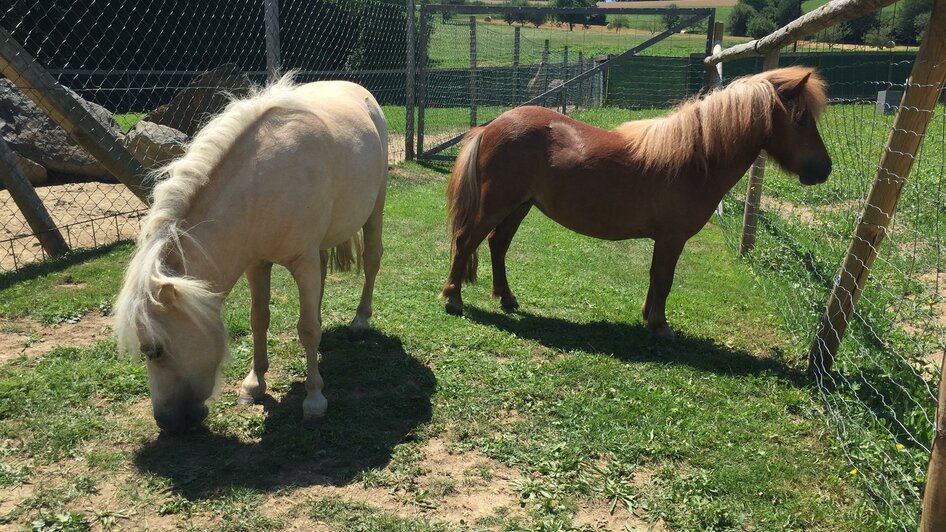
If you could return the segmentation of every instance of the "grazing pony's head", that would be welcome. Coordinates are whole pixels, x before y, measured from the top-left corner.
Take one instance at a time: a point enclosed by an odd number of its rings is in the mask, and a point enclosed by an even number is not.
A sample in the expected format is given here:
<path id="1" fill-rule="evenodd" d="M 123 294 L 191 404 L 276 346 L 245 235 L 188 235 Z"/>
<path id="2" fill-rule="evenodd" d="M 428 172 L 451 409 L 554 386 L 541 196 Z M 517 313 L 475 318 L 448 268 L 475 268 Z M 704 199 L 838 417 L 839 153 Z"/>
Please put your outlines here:
<path id="1" fill-rule="evenodd" d="M 817 128 L 817 121 L 827 104 L 825 83 L 815 70 L 807 67 L 794 66 L 769 71 L 737 80 L 727 90 L 757 92 L 756 96 L 766 102 L 769 115 L 754 117 L 767 125 L 763 147 L 771 158 L 785 170 L 798 175 L 802 184 L 811 185 L 825 182 L 832 170 L 832 161 Z"/>

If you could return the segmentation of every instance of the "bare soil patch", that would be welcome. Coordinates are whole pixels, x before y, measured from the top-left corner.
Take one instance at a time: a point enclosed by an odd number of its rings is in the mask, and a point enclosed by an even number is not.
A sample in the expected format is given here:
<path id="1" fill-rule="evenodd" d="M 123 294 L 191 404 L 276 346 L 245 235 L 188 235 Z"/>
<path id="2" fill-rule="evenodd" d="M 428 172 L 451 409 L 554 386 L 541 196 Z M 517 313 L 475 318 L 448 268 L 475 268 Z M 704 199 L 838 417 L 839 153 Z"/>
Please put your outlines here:
<path id="1" fill-rule="evenodd" d="M 58 184 L 36 188 L 37 193 L 63 237 L 72 249 L 88 248 L 135 237 L 139 230 L 139 221 L 146 207 L 128 188 L 121 184 L 86 182 Z M 42 261 L 46 256 L 32 230 L 6 190 L 0 190 L 0 271 L 15 270 L 27 264 Z"/>
<path id="2" fill-rule="evenodd" d="M 0 364 L 22 355 L 30 357 L 41 356 L 59 346 L 76 347 L 87 346 L 110 336 L 110 318 L 93 311 L 74 323 L 65 322 L 57 325 L 48 325 L 29 319 L 8 319 L 0 318 Z"/>

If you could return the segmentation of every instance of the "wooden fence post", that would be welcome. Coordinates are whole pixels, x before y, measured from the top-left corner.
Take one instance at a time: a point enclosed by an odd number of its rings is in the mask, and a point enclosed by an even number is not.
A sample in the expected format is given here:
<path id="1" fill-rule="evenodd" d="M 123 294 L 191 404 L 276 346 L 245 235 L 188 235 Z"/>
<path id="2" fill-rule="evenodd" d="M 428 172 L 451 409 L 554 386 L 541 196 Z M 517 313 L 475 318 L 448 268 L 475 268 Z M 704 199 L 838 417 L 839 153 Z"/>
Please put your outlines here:
<path id="1" fill-rule="evenodd" d="M 69 248 L 32 185 L 19 168 L 12 150 L 2 138 L 0 138 L 0 181 L 7 190 L 26 220 L 33 233 L 38 239 L 43 249 L 48 255 L 55 257 L 68 252 Z"/>
<path id="2" fill-rule="evenodd" d="M 577 90 L 578 96 L 576 106 L 576 108 L 584 105 L 584 86 L 583 79 L 579 79 Z M 578 66 L 577 70 L 579 74 L 583 73 L 585 69 L 585 64 L 582 50 L 579 50 L 578 55 Z"/>
<path id="3" fill-rule="evenodd" d="M 112 174 L 146 204 L 150 203 L 148 188 L 143 182 L 146 171 L 118 140 L 101 124 L 64 88 L 17 43 L 5 29 L 0 28 L 0 73 L 15 85 L 26 96 L 39 106 L 47 115 L 70 135 L 74 141 L 84 148 Z"/>
<path id="4" fill-rule="evenodd" d="M 722 38 L 721 33 L 717 35 L 717 31 L 720 23 L 715 22 L 715 9 L 707 19 L 707 36 L 705 52 L 705 58 L 713 55 L 714 46 L 717 41 L 717 37 L 721 41 Z M 708 93 L 715 85 L 715 73 L 706 67 L 704 74 L 703 83 L 703 91 Z"/>
<path id="5" fill-rule="evenodd" d="M 278 77 L 281 70 L 280 43 L 280 36 L 278 12 L 278 0 L 264 0 L 264 17 L 265 39 L 267 67 L 267 73 L 269 81 L 275 81 Z"/>
<path id="6" fill-rule="evenodd" d="M 470 97 L 470 128 L 477 127 L 477 60 L 476 37 L 476 16 L 469 16 L 470 47 L 470 66 L 469 75 Z"/>
<path id="7" fill-rule="evenodd" d="M 406 0 L 406 46 L 405 99 L 405 160 L 415 160 L 414 143 L 414 107 L 415 101 L 414 91 L 416 54 L 415 49 L 415 13 L 414 0 Z"/>
<path id="8" fill-rule="evenodd" d="M 418 114 L 417 123 L 417 144 L 416 151 L 418 155 L 422 155 L 424 150 L 425 117 L 427 94 L 426 88 L 428 77 L 427 65 L 428 29 L 429 12 L 426 10 L 427 4 L 422 4 L 419 16 L 419 35 L 420 43 L 418 52 L 419 68 L 418 106 L 417 110 Z"/>
<path id="9" fill-rule="evenodd" d="M 545 39 L 541 62 L 540 63 L 540 70 L 543 71 L 542 88 L 541 92 L 545 92 L 548 91 L 550 82 L 550 39 Z M 549 99 L 545 98 L 539 105 L 547 105 Z"/>
<path id="10" fill-rule="evenodd" d="M 750 252 L 754 246 L 756 238 L 757 220 L 760 207 L 765 166 L 766 155 L 763 149 L 751 167 L 745 204 L 744 217 L 740 246 L 740 255 L 744 256 Z M 778 68 L 779 50 L 774 50 L 765 55 L 763 70 L 769 70 Z"/>
<path id="11" fill-rule="evenodd" d="M 927 480 L 925 485 L 920 529 L 923 532 L 933 532 L 946 530 L 946 357 L 941 362 L 941 372 L 938 396 L 937 411 L 934 420 L 934 435 L 931 448 L 931 455 L 927 472 Z"/>
<path id="12" fill-rule="evenodd" d="M 902 188 L 909 174 L 946 78 L 946 0 L 936 0 L 923 40 L 916 58 L 869 194 L 849 246 L 847 255 L 836 278 L 823 315 L 818 333 L 809 355 L 809 371 L 829 371 L 857 302 L 865 286 L 869 272 L 896 208 Z M 946 502 L 939 507 L 946 509 Z"/>

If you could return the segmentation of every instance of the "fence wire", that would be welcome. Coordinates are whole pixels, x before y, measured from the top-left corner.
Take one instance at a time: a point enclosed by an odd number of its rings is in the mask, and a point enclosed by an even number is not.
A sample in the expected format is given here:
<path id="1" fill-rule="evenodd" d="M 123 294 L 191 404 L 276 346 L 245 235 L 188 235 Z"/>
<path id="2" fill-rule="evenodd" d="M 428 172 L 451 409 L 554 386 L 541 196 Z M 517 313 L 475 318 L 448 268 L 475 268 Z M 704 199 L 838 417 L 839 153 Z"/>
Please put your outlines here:
<path id="1" fill-rule="evenodd" d="M 881 246 L 831 372 L 818 371 L 816 393 L 825 414 L 837 430 L 837 444 L 851 468 L 839 473 L 868 494 L 875 523 L 882 529 L 915 530 L 919 524 L 922 491 L 933 433 L 940 365 L 946 345 L 946 265 L 944 261 L 943 179 L 946 174 L 946 114 L 941 103 L 936 108 L 910 176 L 895 176 L 906 181 L 895 214 Z M 767 166 L 755 248 L 748 257 L 759 284 L 776 304 L 800 354 L 807 353 L 815 338 L 826 301 L 835 281 L 883 154 L 914 58 L 913 53 L 864 51 L 861 57 L 822 43 L 801 42 L 796 53 L 783 54 L 781 66 L 792 63 L 819 64 L 822 74 L 830 80 L 830 104 L 818 127 L 835 164 L 828 182 L 807 188 L 769 162 Z M 746 182 L 727 197 L 721 223 L 733 250 L 739 247 Z M 877 91 L 892 91 L 884 101 Z M 835 54 L 844 54 L 844 62 L 834 61 Z"/>
<path id="2" fill-rule="evenodd" d="M 120 0 L 95 0 L 84 2 L 13 0 L 0 5 L 0 26 L 63 86 L 69 89 L 101 124 L 146 167 L 153 168 L 175 157 L 204 121 L 227 103 L 223 92 L 239 96 L 268 79 L 265 3 L 261 0 L 236 0 L 219 5 L 182 0 L 143 3 Z M 277 2 L 280 70 L 297 70 L 299 82 L 341 78 L 363 84 L 377 97 L 385 112 L 391 134 L 389 152 L 392 163 L 404 159 L 407 11 L 404 0 L 284 0 Z M 19 157 L 20 166 L 30 175 L 56 227 L 73 249 L 99 245 L 135 236 L 144 205 L 21 93 L 25 79 L 0 79 L 0 134 Z M 5 190 L 0 190 L 0 271 L 9 271 L 46 258 L 44 250 Z"/>
<path id="3" fill-rule="evenodd" d="M 516 106 L 524 104 L 648 40 L 667 29 L 667 23 L 661 15 L 645 14 L 610 15 L 611 24 L 575 24 L 570 31 L 567 24 L 555 21 L 553 10 L 533 22 L 516 20 L 489 10 L 489 6 L 483 6 L 483 13 L 474 15 L 435 11 L 430 13 L 425 76 L 420 77 L 424 92 L 424 149 L 428 150 L 465 132 L 472 123 L 481 124 Z M 703 19 L 681 32 L 677 32 L 639 52 L 636 56 L 621 59 L 580 81 L 533 103 L 597 123 L 603 117 L 593 113 L 602 108 L 646 109 L 669 107 L 698 92 L 702 88 L 704 70 L 700 62 L 705 55 L 707 22 Z M 695 14 L 681 10 L 676 22 Z M 458 150 L 455 146 L 442 152 L 451 156 Z M 611 112 L 620 121 L 629 117 Z M 617 28 L 613 21 L 618 17 L 621 22 Z"/>

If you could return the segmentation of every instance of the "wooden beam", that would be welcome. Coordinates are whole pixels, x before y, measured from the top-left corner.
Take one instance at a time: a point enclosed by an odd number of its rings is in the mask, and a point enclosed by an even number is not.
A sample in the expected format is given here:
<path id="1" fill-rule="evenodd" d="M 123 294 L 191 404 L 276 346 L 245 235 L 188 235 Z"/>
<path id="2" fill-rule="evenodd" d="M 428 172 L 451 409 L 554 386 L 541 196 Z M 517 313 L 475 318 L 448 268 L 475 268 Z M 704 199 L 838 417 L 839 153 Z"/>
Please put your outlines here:
<path id="1" fill-rule="evenodd" d="M 32 232 L 36 236 L 45 252 L 52 257 L 59 256 L 69 251 L 68 246 L 33 187 L 18 165 L 13 151 L 4 140 L 0 137 L 0 181 L 7 190 L 26 220 Z"/>
<path id="2" fill-rule="evenodd" d="M 763 56 L 774 50 L 778 50 L 792 42 L 814 34 L 831 26 L 866 15 L 892 4 L 898 0 L 833 0 L 802 16 L 783 27 L 760 39 L 737 45 L 706 58 L 705 65 L 711 66 L 717 63 L 750 56 Z"/>
<path id="3" fill-rule="evenodd" d="M 925 532 L 934 532 L 946 530 L 946 360 L 940 357 L 941 370 L 936 417 L 934 423 L 934 434 L 924 493 L 920 531 Z"/>
<path id="4" fill-rule="evenodd" d="M 270 81 L 275 81 L 278 77 L 281 70 L 280 35 L 278 9 L 278 0 L 264 0 L 264 20 L 267 72 Z"/>
<path id="5" fill-rule="evenodd" d="M 149 189 L 144 183 L 146 171 L 118 140 L 101 124 L 67 91 L 15 41 L 5 29 L 0 28 L 0 73 L 18 87 L 22 93 L 33 101 L 70 135 L 74 141 L 84 148 L 112 174 L 146 204 L 150 204 Z"/>
<path id="6" fill-rule="evenodd" d="M 869 273 L 896 209 L 902 188 L 909 175 L 946 78 L 946 0 L 936 0 L 925 35 L 917 56 L 870 191 L 834 286 L 827 303 L 816 338 L 809 355 L 809 369 L 817 375 L 830 370 L 835 356 L 848 324 L 853 317 L 856 304 L 866 284 Z"/>
<path id="7" fill-rule="evenodd" d="M 415 159 L 414 142 L 414 121 L 415 89 L 414 85 L 416 72 L 415 67 L 416 56 L 415 47 L 415 11 L 414 0 L 406 0 L 406 71 L 405 88 L 406 92 L 405 111 L 405 159 L 409 161 Z"/>
<path id="8" fill-rule="evenodd" d="M 745 204 L 743 226 L 740 244 L 740 255 L 745 256 L 754 248 L 756 238 L 758 215 L 760 208 L 766 159 L 766 154 L 763 149 L 751 167 Z M 779 59 L 779 52 L 777 48 L 766 55 L 763 66 L 763 70 L 771 70 L 778 67 Z"/>

